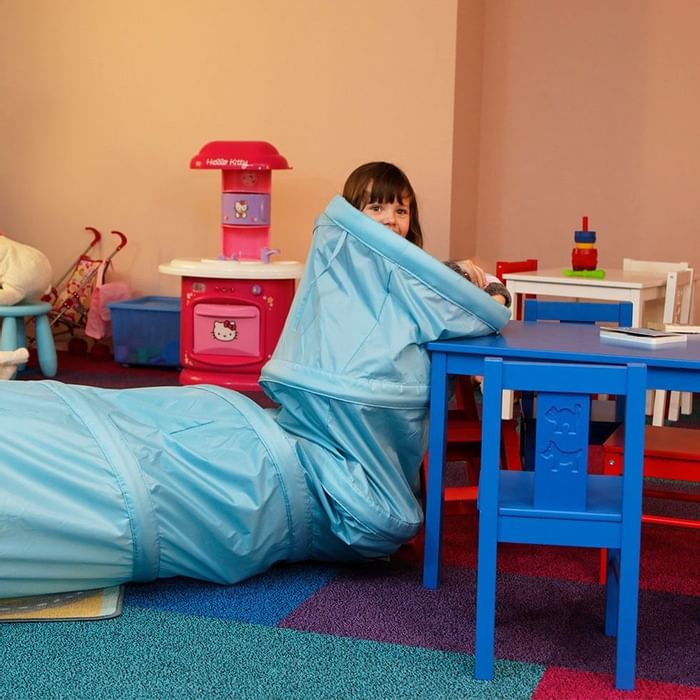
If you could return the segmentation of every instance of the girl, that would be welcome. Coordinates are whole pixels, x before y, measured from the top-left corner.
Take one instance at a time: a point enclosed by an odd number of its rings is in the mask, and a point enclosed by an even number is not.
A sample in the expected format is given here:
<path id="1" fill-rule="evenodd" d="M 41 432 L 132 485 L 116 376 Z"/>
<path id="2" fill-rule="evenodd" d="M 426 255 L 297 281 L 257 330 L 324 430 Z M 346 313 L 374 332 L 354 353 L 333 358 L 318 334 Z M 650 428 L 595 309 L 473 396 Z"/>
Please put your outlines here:
<path id="1" fill-rule="evenodd" d="M 417 200 L 413 188 L 404 172 L 395 165 L 385 162 L 370 162 L 357 167 L 347 179 L 343 189 L 343 197 L 352 205 L 376 221 L 386 226 L 419 247 L 423 248 L 423 236 L 419 218 Z M 497 301 L 509 307 L 511 302 L 510 294 L 504 285 L 470 260 L 456 262 L 445 262 L 446 265 L 486 292 Z"/>

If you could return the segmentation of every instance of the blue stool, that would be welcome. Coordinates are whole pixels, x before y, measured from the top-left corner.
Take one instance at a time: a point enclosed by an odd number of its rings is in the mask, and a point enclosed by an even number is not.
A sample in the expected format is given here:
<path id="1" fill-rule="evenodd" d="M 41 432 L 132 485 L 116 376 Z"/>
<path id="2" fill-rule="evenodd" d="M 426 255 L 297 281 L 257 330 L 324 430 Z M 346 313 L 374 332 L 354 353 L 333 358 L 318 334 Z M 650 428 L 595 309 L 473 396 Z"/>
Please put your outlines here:
<path id="1" fill-rule="evenodd" d="M 57 372 L 57 357 L 54 340 L 50 326 L 48 316 L 52 306 L 46 302 L 21 302 L 15 305 L 7 306 L 0 306 L 0 319 L 2 319 L 2 327 L 0 333 L 0 351 L 11 351 L 26 346 L 25 319 L 35 317 L 35 330 L 36 348 L 39 366 L 44 376 L 49 377 L 55 376 Z M 24 367 L 18 367 L 19 371 Z"/>

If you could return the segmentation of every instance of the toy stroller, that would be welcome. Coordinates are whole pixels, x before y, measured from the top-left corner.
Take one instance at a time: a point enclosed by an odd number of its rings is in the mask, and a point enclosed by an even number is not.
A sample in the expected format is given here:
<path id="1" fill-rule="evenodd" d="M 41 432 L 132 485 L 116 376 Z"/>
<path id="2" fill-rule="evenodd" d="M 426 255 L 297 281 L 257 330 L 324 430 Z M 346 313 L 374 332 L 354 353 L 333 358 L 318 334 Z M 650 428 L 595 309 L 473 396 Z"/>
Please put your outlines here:
<path id="1" fill-rule="evenodd" d="M 84 353 L 87 349 L 87 341 L 83 338 L 76 337 L 76 331 L 85 329 L 87 317 L 95 287 L 104 283 L 105 275 L 113 257 L 127 244 L 127 237 L 119 231 L 110 231 L 121 240 L 116 248 L 103 260 L 93 258 L 89 254 L 101 239 L 101 234 L 96 228 L 86 227 L 86 231 L 91 232 L 93 236 L 92 240 L 75 262 L 63 275 L 52 289 L 48 299 L 52 304 L 52 311 L 49 315 L 51 325 L 57 338 L 66 335 L 70 336 L 68 350 L 75 353 Z"/>

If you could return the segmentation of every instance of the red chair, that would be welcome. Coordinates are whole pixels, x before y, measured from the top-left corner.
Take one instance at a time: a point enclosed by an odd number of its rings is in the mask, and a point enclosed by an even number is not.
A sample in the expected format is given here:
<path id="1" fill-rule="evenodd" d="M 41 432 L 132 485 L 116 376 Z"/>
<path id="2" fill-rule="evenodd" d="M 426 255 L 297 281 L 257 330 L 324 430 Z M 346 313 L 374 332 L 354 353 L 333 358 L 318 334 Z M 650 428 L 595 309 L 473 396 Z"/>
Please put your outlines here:
<path id="1" fill-rule="evenodd" d="M 443 493 L 444 503 L 463 504 L 475 504 L 477 499 L 481 445 L 482 425 L 474 394 L 475 389 L 470 377 L 459 376 L 457 380 L 453 407 L 448 410 L 446 445 L 446 462 L 464 462 L 466 466 L 466 484 L 457 486 L 445 486 Z M 504 420 L 502 427 L 502 442 L 501 449 L 504 468 L 511 470 L 522 470 L 520 437 L 515 420 Z M 426 453 L 423 463 L 423 484 L 427 484 L 428 457 Z"/>
<path id="2" fill-rule="evenodd" d="M 453 406 L 448 412 L 446 446 L 446 462 L 466 462 L 466 485 L 444 487 L 444 503 L 475 504 L 477 499 L 481 442 L 481 420 L 474 397 L 474 387 L 470 377 L 458 376 L 456 382 L 456 388 Z M 520 437 L 515 420 L 504 420 L 502 427 L 502 457 L 505 468 L 511 470 L 522 470 Z M 537 270 L 538 262 L 535 258 L 518 261 L 497 261 L 496 266 L 496 276 L 504 283 L 503 273 Z M 427 483 L 428 458 L 426 454 L 423 463 L 423 480 Z"/>
<path id="3" fill-rule="evenodd" d="M 497 261 L 496 266 L 496 275 L 503 284 L 505 284 L 504 274 L 511 273 L 534 271 L 538 269 L 538 259 L 526 259 L 517 261 Z M 515 301 L 514 299 L 515 306 L 513 318 L 522 318 L 522 297 Z M 524 298 L 531 298 L 535 295 L 528 295 Z"/>
<path id="4" fill-rule="evenodd" d="M 643 477 L 680 481 L 700 482 L 700 430 L 689 428 L 657 426 L 647 425 L 645 429 Z M 603 444 L 603 473 L 608 474 L 620 474 L 623 470 L 622 448 L 624 443 L 624 426 L 620 425 Z M 648 523 L 693 529 L 700 529 L 700 519 L 695 519 L 646 514 L 642 514 L 642 523 Z M 700 494 L 680 492 L 668 489 L 645 487 L 643 492 L 644 496 L 684 501 L 700 502 Z M 601 559 L 600 582 L 605 583 L 607 573 L 606 568 L 607 560 L 606 551 L 602 550 Z"/>

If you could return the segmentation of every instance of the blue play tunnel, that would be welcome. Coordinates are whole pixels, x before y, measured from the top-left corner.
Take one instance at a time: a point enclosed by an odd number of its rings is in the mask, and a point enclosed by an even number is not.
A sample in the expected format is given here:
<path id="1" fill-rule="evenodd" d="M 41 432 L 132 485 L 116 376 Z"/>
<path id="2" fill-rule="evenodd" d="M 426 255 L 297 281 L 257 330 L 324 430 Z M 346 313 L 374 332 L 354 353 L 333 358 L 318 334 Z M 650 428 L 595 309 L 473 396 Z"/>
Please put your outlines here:
<path id="1" fill-rule="evenodd" d="M 263 571 L 276 562 L 315 559 L 354 560 L 388 555 L 417 533 L 423 517 L 416 495 L 420 462 L 426 447 L 429 364 L 425 343 L 435 339 L 497 332 L 508 321 L 509 311 L 435 259 L 335 197 L 317 221 L 306 267 L 277 350 L 262 372 L 261 385 L 280 408 L 266 410 L 239 393 L 210 385 L 114 390 L 66 385 L 56 381 L 6 382 L 0 383 L 0 417 L 3 428 L 0 469 L 0 597 L 94 588 L 135 580 L 182 575 L 229 584 Z"/>

